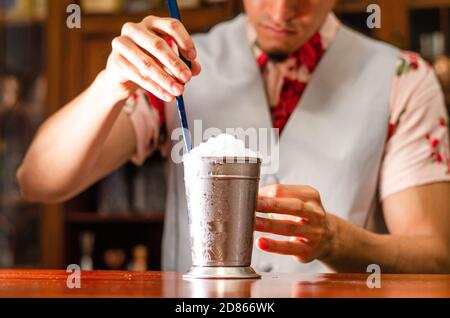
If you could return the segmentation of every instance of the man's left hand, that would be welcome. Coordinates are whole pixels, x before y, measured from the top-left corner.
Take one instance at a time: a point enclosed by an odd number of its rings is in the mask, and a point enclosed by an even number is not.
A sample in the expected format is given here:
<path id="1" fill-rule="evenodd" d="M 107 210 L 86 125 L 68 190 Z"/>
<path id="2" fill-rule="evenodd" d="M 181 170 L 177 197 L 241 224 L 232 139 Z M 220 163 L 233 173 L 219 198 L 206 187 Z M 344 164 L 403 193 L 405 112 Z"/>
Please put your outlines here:
<path id="1" fill-rule="evenodd" d="M 327 256 L 331 251 L 332 236 L 329 227 L 329 215 L 327 215 L 322 205 L 320 195 L 318 191 L 308 186 L 294 185 L 272 185 L 260 188 L 257 210 L 259 212 L 268 214 L 269 218 L 256 217 L 255 226 L 255 231 L 270 233 L 289 237 L 289 239 L 281 241 L 263 237 L 260 237 L 256 243 L 261 250 L 267 252 L 293 256 L 298 261 L 304 263 Z"/>

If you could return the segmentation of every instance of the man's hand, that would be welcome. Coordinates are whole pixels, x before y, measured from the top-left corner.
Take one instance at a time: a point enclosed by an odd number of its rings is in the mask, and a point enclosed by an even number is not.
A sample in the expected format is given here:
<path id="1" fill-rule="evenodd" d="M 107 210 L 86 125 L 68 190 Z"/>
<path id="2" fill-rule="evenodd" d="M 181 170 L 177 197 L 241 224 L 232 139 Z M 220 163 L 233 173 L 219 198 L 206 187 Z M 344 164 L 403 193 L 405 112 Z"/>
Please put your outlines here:
<path id="1" fill-rule="evenodd" d="M 306 263 L 318 258 L 324 257 L 330 252 L 331 246 L 331 233 L 328 220 L 329 219 L 322 205 L 319 192 L 312 188 L 307 186 L 285 185 L 273 185 L 260 188 L 257 211 L 269 214 L 269 218 L 256 217 L 255 226 L 256 231 L 276 234 L 285 236 L 290 238 L 284 241 L 280 241 L 267 238 L 259 238 L 256 245 L 261 249 L 266 252 L 288 255 L 292 255 L 298 262 Z M 270 217 L 272 213 L 274 217 Z"/>
<path id="2" fill-rule="evenodd" d="M 279 241 L 260 237 L 257 244 L 260 249 L 267 252 L 293 256 L 300 262 L 308 262 L 317 259 L 339 272 L 365 272 L 369 264 L 378 264 L 384 273 L 448 273 L 450 268 L 450 233 L 449 229 L 450 219 L 450 183 L 443 182 L 411 188 L 392 195 L 383 201 L 384 215 L 390 234 L 379 234 L 371 232 L 325 211 L 321 203 L 320 195 L 316 190 L 306 186 L 295 186 L 277 185 L 261 188 L 257 211 L 267 213 L 273 213 L 274 218 L 256 218 L 255 230 L 287 236 L 289 240 Z"/>
<path id="3" fill-rule="evenodd" d="M 109 57 L 105 73 L 105 81 L 114 93 L 119 93 L 125 98 L 132 94 L 138 86 L 150 92 L 159 98 L 167 102 L 173 101 L 174 97 L 182 94 L 184 89 L 183 84 L 187 83 L 192 77 L 200 73 L 200 65 L 195 60 L 197 54 L 193 41 L 182 23 L 175 19 L 148 16 L 139 23 L 129 22 L 123 25 L 121 35 L 112 40 L 112 52 Z M 192 70 L 184 63 L 165 40 L 167 36 L 174 40 L 179 50 L 186 58 L 192 62 Z"/>

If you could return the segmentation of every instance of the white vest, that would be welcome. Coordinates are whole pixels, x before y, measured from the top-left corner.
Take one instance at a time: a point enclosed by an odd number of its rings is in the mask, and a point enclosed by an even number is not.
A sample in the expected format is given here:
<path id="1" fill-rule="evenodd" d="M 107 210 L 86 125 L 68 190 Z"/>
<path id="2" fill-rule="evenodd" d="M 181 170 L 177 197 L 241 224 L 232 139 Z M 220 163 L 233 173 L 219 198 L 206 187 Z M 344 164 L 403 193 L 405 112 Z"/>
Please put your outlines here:
<path id="1" fill-rule="evenodd" d="M 280 168 L 277 174 L 271 177 L 272 183 L 309 185 L 319 190 L 325 210 L 367 229 L 370 221 L 380 211 L 376 209 L 379 171 L 387 135 L 389 114 L 389 102 L 394 66 L 400 52 L 392 47 L 365 37 L 342 26 L 316 69 L 299 104 L 286 125 L 279 141 Z M 216 127 L 222 130 L 239 127 L 245 129 L 252 127 L 271 129 L 272 125 L 270 112 L 260 71 L 246 37 L 245 16 L 241 15 L 233 20 L 219 25 L 207 34 L 194 36 L 202 73 L 188 84 L 184 95 L 190 127 L 194 120 L 202 119 L 203 128 Z M 171 160 L 168 184 L 168 195 L 163 243 L 163 270 L 186 272 L 191 264 L 190 242 L 182 164 L 174 164 Z M 316 260 L 309 264 L 300 264 L 291 257 L 265 253 L 255 248 L 253 255 L 253 266 L 258 271 L 291 272 L 326 272 L 330 270 Z M 179 126 L 176 109 L 173 104 L 167 107 L 169 131 Z"/>

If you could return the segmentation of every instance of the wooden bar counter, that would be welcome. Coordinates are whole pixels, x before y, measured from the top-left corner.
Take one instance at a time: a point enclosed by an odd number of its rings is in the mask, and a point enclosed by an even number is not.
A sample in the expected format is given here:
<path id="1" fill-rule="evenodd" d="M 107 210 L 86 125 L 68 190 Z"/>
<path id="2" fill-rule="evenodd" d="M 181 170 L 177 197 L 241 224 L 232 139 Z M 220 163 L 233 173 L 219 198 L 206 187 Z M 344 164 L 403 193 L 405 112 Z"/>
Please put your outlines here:
<path id="1" fill-rule="evenodd" d="M 140 273 L 119 271 L 89 271 L 81 272 L 81 287 L 71 289 L 67 287 L 67 281 L 70 274 L 60 270 L 0 270 L 0 298 L 18 297 L 23 298 L 97 298 L 117 298 L 166 298 L 216 297 L 237 298 L 308 298 L 312 297 L 327 298 L 339 297 L 348 298 L 376 297 L 387 298 L 393 297 L 398 298 L 422 297 L 429 298 L 450 298 L 450 275 L 397 275 L 381 274 L 381 289 L 368 289 L 366 282 L 369 274 L 321 274 L 317 275 L 295 274 L 265 274 L 260 280 L 183 280 L 182 275 L 178 273 L 162 272 L 144 272 Z"/>

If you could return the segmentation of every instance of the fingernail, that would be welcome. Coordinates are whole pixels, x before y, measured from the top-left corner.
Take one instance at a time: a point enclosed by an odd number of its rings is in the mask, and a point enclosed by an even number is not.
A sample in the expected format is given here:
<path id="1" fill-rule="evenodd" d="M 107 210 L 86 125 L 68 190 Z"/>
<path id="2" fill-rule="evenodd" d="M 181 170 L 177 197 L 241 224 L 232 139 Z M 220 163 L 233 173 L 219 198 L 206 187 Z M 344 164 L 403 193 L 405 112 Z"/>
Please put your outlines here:
<path id="1" fill-rule="evenodd" d="M 195 59 L 197 54 L 195 49 L 192 49 L 187 52 L 188 58 L 193 59 Z"/>
<path id="2" fill-rule="evenodd" d="M 188 82 L 190 80 L 191 76 L 191 72 L 188 70 L 183 71 L 180 75 L 181 79 L 185 82 Z"/>
<path id="3" fill-rule="evenodd" d="M 181 95 L 183 92 L 183 86 L 177 83 L 173 83 L 175 84 L 172 84 L 171 89 L 173 93 L 177 96 Z"/>
<path id="4" fill-rule="evenodd" d="M 259 195 L 266 196 L 270 196 L 271 194 L 271 186 L 265 186 L 259 189 Z"/>
<path id="5" fill-rule="evenodd" d="M 173 96 L 168 93 L 163 93 L 163 98 L 164 96 L 165 101 L 169 102 L 172 101 L 173 97 Z"/>
<path id="6" fill-rule="evenodd" d="M 268 204 L 266 200 L 267 199 L 262 198 L 259 198 L 258 201 L 258 208 L 264 210 L 267 208 Z"/>
<path id="7" fill-rule="evenodd" d="M 259 239 L 259 247 L 263 249 L 267 249 L 269 248 L 269 244 L 268 244 L 267 240 L 263 239 Z"/>

